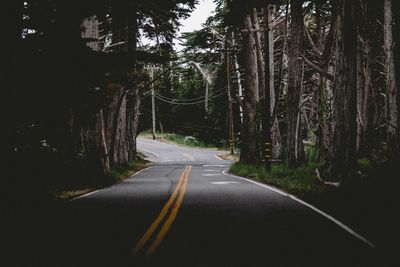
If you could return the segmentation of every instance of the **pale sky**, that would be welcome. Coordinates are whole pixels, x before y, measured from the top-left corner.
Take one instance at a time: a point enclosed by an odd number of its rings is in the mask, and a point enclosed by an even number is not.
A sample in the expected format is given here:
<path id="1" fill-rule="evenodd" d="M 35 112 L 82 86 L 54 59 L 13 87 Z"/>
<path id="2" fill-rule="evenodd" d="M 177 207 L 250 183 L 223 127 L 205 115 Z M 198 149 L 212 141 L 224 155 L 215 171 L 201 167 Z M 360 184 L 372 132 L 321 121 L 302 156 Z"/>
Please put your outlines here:
<path id="1" fill-rule="evenodd" d="M 182 25 L 180 28 L 180 33 L 185 32 L 190 32 L 194 30 L 198 30 L 201 29 L 201 25 L 205 22 L 208 17 L 211 16 L 216 7 L 214 2 L 212 1 L 214 0 L 199 0 L 199 4 L 197 5 L 195 10 L 191 13 L 190 12 L 190 17 L 185 20 L 180 21 Z M 179 45 L 179 40 L 175 40 L 174 43 L 177 50 L 179 51 L 183 48 Z"/>
<path id="2" fill-rule="evenodd" d="M 199 0 L 199 4 L 195 6 L 195 10 L 191 13 L 189 18 L 180 21 L 182 25 L 179 30 L 177 37 L 181 37 L 180 36 L 182 32 L 190 32 L 194 30 L 200 30 L 203 23 L 205 23 L 207 18 L 212 15 L 216 7 L 215 3 L 211 0 Z M 174 44 L 177 51 L 182 51 L 182 46 L 178 43 L 180 43 L 180 39 L 175 39 Z M 155 43 L 142 36 L 140 41 L 144 44 Z"/>

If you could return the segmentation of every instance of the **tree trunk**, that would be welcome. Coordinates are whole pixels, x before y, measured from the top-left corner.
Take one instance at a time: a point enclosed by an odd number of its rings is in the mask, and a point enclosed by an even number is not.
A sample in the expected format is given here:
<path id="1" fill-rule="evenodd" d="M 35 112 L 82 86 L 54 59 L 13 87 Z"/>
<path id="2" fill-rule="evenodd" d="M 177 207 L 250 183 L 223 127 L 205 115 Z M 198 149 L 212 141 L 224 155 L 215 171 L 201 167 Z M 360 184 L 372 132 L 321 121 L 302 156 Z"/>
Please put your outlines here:
<path id="1" fill-rule="evenodd" d="M 269 105 L 270 105 L 270 97 L 269 83 L 269 76 L 268 69 L 269 60 L 267 50 L 264 51 L 264 56 L 262 49 L 260 32 L 261 30 L 259 26 L 257 10 L 254 8 L 252 12 L 252 22 L 254 30 L 253 35 L 255 40 L 257 55 L 257 65 L 258 85 L 259 97 L 260 127 L 260 138 L 259 136 L 260 143 L 259 147 L 262 149 L 263 161 L 265 162 L 265 166 L 269 171 L 270 167 L 271 141 Z M 265 34 L 264 39 L 264 44 L 266 43 Z"/>
<path id="2" fill-rule="evenodd" d="M 287 162 L 290 167 L 295 167 L 302 163 L 304 159 L 304 152 L 302 142 L 302 134 L 300 116 L 299 117 L 302 86 L 302 58 L 301 60 L 303 45 L 303 15 L 302 0 L 291 0 L 290 11 L 291 22 L 290 23 L 290 37 L 288 41 L 288 77 L 287 100 L 287 118 L 288 122 L 287 133 L 287 145 L 286 150 L 287 158 Z"/>
<path id="3" fill-rule="evenodd" d="M 318 124 L 317 135 L 319 154 L 319 159 L 324 161 L 327 157 L 329 152 L 329 127 L 327 121 L 328 106 L 327 93 L 327 79 L 320 74 L 318 78 L 317 101 L 317 108 Z"/>
<path id="4" fill-rule="evenodd" d="M 95 179 L 101 176 L 105 176 L 109 175 L 110 169 L 110 163 L 108 157 L 108 151 L 106 142 L 104 121 L 103 112 L 102 110 L 96 110 L 92 108 L 89 108 L 89 114 L 81 114 L 79 115 L 88 118 L 82 121 L 80 127 L 80 139 L 82 152 L 85 154 L 85 158 L 86 168 L 90 174 Z M 90 16 L 92 17 L 85 18 L 82 23 L 82 28 L 81 37 L 86 39 L 86 45 L 95 51 L 99 51 L 99 23 L 96 16 Z M 73 128 L 73 113 L 71 113 L 71 131 Z M 90 114 L 92 110 L 95 110 L 94 114 Z"/>
<path id="5" fill-rule="evenodd" d="M 372 100 L 371 96 L 372 94 L 372 83 L 371 79 L 373 75 L 371 63 L 371 41 L 369 38 L 365 38 L 361 45 L 361 50 L 362 56 L 359 57 L 360 62 L 356 65 L 361 69 L 357 71 L 358 75 L 357 80 L 359 85 L 357 89 L 362 91 L 358 93 L 358 107 L 357 112 L 359 115 L 358 121 L 359 125 L 359 135 L 358 137 L 359 139 L 357 152 L 363 154 L 367 154 L 371 143 L 371 137 L 370 135 L 372 131 L 371 129 L 372 125 L 373 111 L 371 108 Z M 361 79 L 361 84 L 358 80 Z"/>
<path id="6" fill-rule="evenodd" d="M 124 148 L 123 142 L 126 142 L 127 125 L 126 124 L 126 95 L 123 88 L 119 85 L 109 85 L 108 91 L 109 91 L 108 101 L 107 101 L 105 109 L 105 117 L 106 137 L 110 163 L 111 165 L 116 164 L 120 165 L 127 164 L 128 161 L 126 143 Z"/>
<path id="7" fill-rule="evenodd" d="M 260 100 L 264 98 L 265 96 L 265 70 L 263 53 L 261 45 L 261 41 L 260 30 L 258 19 L 257 10 L 254 8 L 252 11 L 251 18 L 254 31 L 252 32 L 255 42 L 257 54 L 257 70 L 258 84 L 259 94 Z"/>
<path id="8" fill-rule="evenodd" d="M 380 7 L 380 4 L 373 0 L 368 0 L 361 3 L 360 7 L 361 19 L 358 28 L 358 59 L 357 64 L 358 68 L 357 73 L 358 76 L 357 81 L 357 154 L 360 156 L 368 156 L 374 147 L 380 146 L 377 141 L 375 129 L 379 127 L 379 119 L 384 117 L 379 110 L 385 111 L 385 108 L 377 96 L 381 93 L 379 89 L 382 85 L 373 77 L 378 77 L 383 70 L 377 58 L 380 58 L 382 44 L 380 40 L 376 37 L 378 33 L 380 16 L 376 14 L 376 9 Z"/>
<path id="9" fill-rule="evenodd" d="M 109 175 L 110 170 L 110 166 L 107 154 L 108 153 L 105 138 L 104 125 L 103 114 L 102 110 L 101 110 L 92 115 L 81 115 L 87 118 L 81 122 L 82 124 L 79 129 L 80 133 L 80 145 L 81 143 L 80 153 L 83 153 L 84 157 L 83 161 L 85 166 L 86 174 L 91 179 L 95 180 L 100 177 Z"/>
<path id="10" fill-rule="evenodd" d="M 139 119 L 140 97 L 138 94 L 138 90 L 134 90 L 128 97 L 127 106 L 127 111 L 128 139 L 128 160 L 132 160 L 136 159 L 137 155 L 137 149 L 136 142 L 138 125 Z"/>
<path id="11" fill-rule="evenodd" d="M 245 62 L 244 70 L 245 74 L 244 85 L 245 89 L 243 103 L 243 122 L 241 136 L 242 144 L 241 149 L 240 162 L 248 164 L 260 164 L 260 153 L 258 143 L 258 126 L 257 117 L 259 100 L 258 81 L 257 58 L 257 53 L 255 41 L 252 35 L 252 30 L 255 30 L 252 26 L 250 13 L 247 13 L 243 19 L 243 26 L 242 33 Z"/>
<path id="12" fill-rule="evenodd" d="M 330 84 L 327 80 L 327 77 L 321 73 L 318 73 L 317 107 L 318 128 L 317 132 L 317 136 L 319 152 L 319 160 L 325 160 L 329 158 L 330 140 L 330 129 L 328 124 L 329 116 L 329 104 L 328 97 L 330 90 Z M 323 49 L 322 57 L 320 58 L 319 63 L 320 67 L 324 70 L 328 70 L 331 57 L 334 45 L 334 40 L 336 39 L 337 25 L 337 7 L 333 5 L 329 31 L 325 37 L 325 21 L 322 28 L 317 31 L 319 36 L 318 39 L 320 44 L 321 50 Z M 320 12 L 321 1 L 319 1 L 319 6 L 317 10 Z"/>
<path id="13" fill-rule="evenodd" d="M 272 156 L 272 151 L 275 143 L 272 139 L 272 136 L 277 137 L 275 133 L 273 136 L 271 130 L 272 120 L 271 122 L 272 116 L 271 115 L 273 111 L 275 102 L 274 81 L 273 47 L 273 43 L 272 28 L 269 22 L 272 15 L 272 10 L 269 4 L 264 12 L 264 22 L 266 25 L 264 31 L 264 60 L 265 64 L 264 83 L 265 88 L 263 94 L 263 96 L 260 100 L 261 104 L 262 122 L 263 154 L 267 170 L 270 170 L 271 167 L 270 160 Z M 275 131 L 278 127 L 274 127 Z"/>
<path id="14" fill-rule="evenodd" d="M 283 95 L 284 88 L 283 84 L 284 76 L 284 70 L 287 64 L 286 60 L 287 56 L 286 54 L 287 48 L 287 34 L 289 11 L 289 0 L 286 0 L 285 15 L 284 24 L 282 32 L 283 38 L 283 42 L 281 50 L 281 53 L 278 64 L 278 71 L 276 80 L 277 82 L 275 88 L 274 106 L 272 112 L 272 120 L 274 123 L 272 129 L 272 134 L 273 142 L 272 151 L 273 157 L 278 158 L 282 151 L 282 143 L 286 146 L 287 140 L 285 135 L 283 133 L 287 130 L 282 127 L 282 123 L 279 123 L 278 112 L 278 108 L 280 96 Z"/>
<path id="15" fill-rule="evenodd" d="M 127 134 L 128 160 L 132 160 L 136 159 L 137 153 L 137 149 L 136 142 L 139 120 L 140 98 L 139 87 L 135 81 L 136 76 L 135 75 L 137 71 L 136 66 L 136 61 L 134 60 L 130 69 L 128 73 L 129 80 L 126 86 L 129 93 L 127 103 Z M 128 1 L 127 5 L 128 15 L 128 52 L 133 53 L 136 51 L 137 47 L 137 3 L 134 1 Z"/>
<path id="16" fill-rule="evenodd" d="M 139 93 L 138 88 L 135 84 L 135 59 L 132 64 L 126 71 L 125 76 L 125 80 L 120 82 L 125 86 L 114 86 L 115 90 L 111 94 L 111 99 L 110 104 L 107 108 L 107 121 L 109 153 L 111 163 L 121 165 L 126 165 L 128 161 L 136 156 L 136 137 L 138 121 L 138 116 L 135 114 L 139 109 L 140 100 L 134 100 L 133 97 L 139 97 Z M 113 43 L 117 43 L 123 41 L 127 41 L 127 46 L 122 46 L 116 47 L 118 51 L 133 53 L 136 49 L 137 17 L 137 2 L 125 0 L 117 2 L 113 4 Z M 127 106 L 127 102 L 131 106 Z"/>
<path id="17" fill-rule="evenodd" d="M 394 23 L 392 10 L 392 0 L 384 0 L 384 41 L 385 63 L 386 69 L 385 73 L 386 87 L 387 111 L 387 117 L 388 129 L 387 133 L 389 142 L 396 141 L 398 142 L 399 133 L 398 126 L 399 121 L 398 114 L 399 110 L 398 95 L 398 86 L 396 82 L 395 62 L 394 55 L 394 46 L 395 46 L 393 34 L 393 25 Z"/>
<path id="18" fill-rule="evenodd" d="M 241 125 L 243 122 L 243 110 L 241 102 L 243 99 L 243 92 L 242 81 L 241 77 L 240 68 L 237 57 L 237 53 L 235 50 L 233 53 L 233 57 L 235 69 L 236 79 L 237 79 L 238 91 L 239 103 L 239 112 Z M 232 35 L 232 46 L 235 46 L 235 38 L 233 32 Z"/>
<path id="19" fill-rule="evenodd" d="M 110 148 L 111 155 L 113 159 L 113 163 L 120 165 L 126 165 L 128 162 L 128 153 L 127 146 L 128 142 L 127 137 L 127 122 L 126 124 L 127 118 L 126 109 L 127 105 L 126 94 L 124 93 L 124 89 L 122 89 L 118 97 L 118 102 L 116 106 L 113 120 L 112 133 L 112 138 Z"/>
<path id="20" fill-rule="evenodd" d="M 269 108 L 270 106 L 269 114 L 271 118 L 270 120 L 271 142 L 271 158 L 278 158 L 280 155 L 281 142 L 281 138 L 279 126 L 277 117 L 273 114 L 276 102 L 276 98 L 278 93 L 275 90 L 274 57 L 274 34 L 272 18 L 273 18 L 275 7 L 274 5 L 268 5 L 266 13 L 267 17 L 268 25 L 265 39 L 266 49 L 266 53 L 268 53 L 268 64 L 266 64 L 266 76 L 268 72 L 269 92 L 270 101 Z"/>
<path id="21" fill-rule="evenodd" d="M 339 5 L 337 20 L 338 31 L 337 34 L 337 46 L 335 80 L 333 95 L 332 138 L 330 156 L 331 170 L 333 174 L 338 175 L 342 178 L 346 178 L 350 174 L 353 167 L 355 167 L 356 159 L 355 155 L 356 151 L 356 129 L 357 131 L 356 119 L 357 109 L 356 111 L 357 69 L 357 31 L 355 23 L 354 25 L 355 18 L 354 14 L 355 4 L 353 0 L 338 0 L 338 7 Z"/>

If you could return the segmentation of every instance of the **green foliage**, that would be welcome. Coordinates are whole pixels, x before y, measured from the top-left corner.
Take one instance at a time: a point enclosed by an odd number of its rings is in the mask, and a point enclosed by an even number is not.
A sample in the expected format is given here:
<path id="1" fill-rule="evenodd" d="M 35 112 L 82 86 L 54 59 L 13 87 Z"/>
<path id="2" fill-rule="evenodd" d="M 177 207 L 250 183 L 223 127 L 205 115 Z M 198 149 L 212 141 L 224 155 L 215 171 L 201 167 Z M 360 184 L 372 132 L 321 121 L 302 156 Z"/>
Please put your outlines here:
<path id="1" fill-rule="evenodd" d="M 308 145 L 304 148 L 307 161 L 308 162 L 318 162 L 319 158 L 319 151 L 318 147 L 313 146 L 309 145 Z"/>
<path id="2" fill-rule="evenodd" d="M 371 162 L 368 158 L 362 158 L 358 159 L 358 166 L 361 173 L 362 174 L 368 174 L 372 171 L 372 167 Z"/>
<path id="3" fill-rule="evenodd" d="M 183 145 L 191 147 L 204 148 L 227 148 L 226 143 L 220 142 L 224 145 L 218 146 L 205 142 L 202 140 L 193 136 L 188 136 L 180 134 L 174 133 L 165 133 L 162 135 L 158 133 L 157 133 L 155 138 L 175 143 L 176 144 Z M 152 138 L 152 136 L 151 132 L 147 130 L 141 133 L 140 136 L 146 138 Z"/>
<path id="4" fill-rule="evenodd" d="M 322 185 L 317 181 L 315 173 L 315 168 L 320 168 L 321 164 L 315 163 L 309 163 L 294 169 L 289 168 L 285 165 L 281 164 L 273 165 L 271 171 L 269 172 L 261 165 L 259 166 L 236 163 L 231 166 L 230 171 L 241 176 L 248 177 L 280 188 L 283 190 L 301 197 L 313 195 L 321 194 L 330 189 L 326 186 Z"/>
<path id="5" fill-rule="evenodd" d="M 117 182 L 123 180 L 123 179 L 128 177 L 134 173 L 146 167 L 146 161 L 144 160 L 142 155 L 138 155 L 138 159 L 130 161 L 127 166 L 116 165 L 116 166 L 111 167 L 110 173 L 110 177 L 115 181 Z"/>

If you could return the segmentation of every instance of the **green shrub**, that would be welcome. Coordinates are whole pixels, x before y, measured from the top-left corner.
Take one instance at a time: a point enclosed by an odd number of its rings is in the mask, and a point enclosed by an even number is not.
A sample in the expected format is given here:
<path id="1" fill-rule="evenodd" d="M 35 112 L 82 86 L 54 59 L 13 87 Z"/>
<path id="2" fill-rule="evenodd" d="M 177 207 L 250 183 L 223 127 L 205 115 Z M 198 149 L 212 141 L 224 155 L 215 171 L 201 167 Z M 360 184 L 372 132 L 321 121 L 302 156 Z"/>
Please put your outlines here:
<path id="1" fill-rule="evenodd" d="M 248 177 L 280 188 L 285 191 L 300 196 L 308 196 L 322 193 L 329 189 L 328 187 L 319 183 L 316 177 L 315 169 L 322 166 L 318 163 L 312 162 L 293 169 L 283 164 L 273 164 L 270 173 L 261 165 L 257 166 L 240 163 L 233 164 L 230 168 L 230 172 L 244 177 Z"/>

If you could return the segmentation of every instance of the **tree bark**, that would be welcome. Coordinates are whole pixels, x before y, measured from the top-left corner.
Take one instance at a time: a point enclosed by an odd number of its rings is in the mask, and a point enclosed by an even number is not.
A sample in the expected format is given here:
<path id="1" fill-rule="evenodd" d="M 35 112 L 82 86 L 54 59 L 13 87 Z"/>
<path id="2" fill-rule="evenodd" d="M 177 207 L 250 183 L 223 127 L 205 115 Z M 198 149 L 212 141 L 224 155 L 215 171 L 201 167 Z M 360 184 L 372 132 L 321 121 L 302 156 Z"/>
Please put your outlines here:
<path id="1" fill-rule="evenodd" d="M 356 107 L 357 73 L 357 30 L 354 21 L 355 3 L 351 0 L 338 0 L 338 7 L 339 5 L 337 20 L 338 29 L 337 38 L 337 46 L 335 80 L 333 95 L 332 138 L 330 156 L 331 169 L 332 173 L 342 178 L 347 178 L 355 166 L 356 160 L 355 154 L 356 152 L 356 116 L 357 112 Z"/>
<path id="2" fill-rule="evenodd" d="M 106 142 L 105 131 L 104 118 L 102 109 L 98 110 L 89 105 L 89 114 L 79 114 L 81 118 L 85 116 L 86 120 L 81 120 L 80 131 L 80 142 L 82 151 L 85 155 L 85 161 L 87 169 L 91 175 L 95 179 L 101 176 L 108 176 L 110 172 L 110 164 L 108 156 L 108 151 Z M 81 37 L 87 40 L 86 45 L 95 51 L 99 51 L 99 23 L 96 16 L 92 16 L 84 19 L 82 24 L 83 30 L 81 33 Z M 71 131 L 73 128 L 73 111 L 71 114 Z"/>
<path id="3" fill-rule="evenodd" d="M 139 118 L 140 98 L 138 90 L 134 90 L 131 94 L 128 95 L 127 106 L 127 111 L 128 139 L 128 161 L 136 159 L 137 155 L 137 144 L 136 142 L 138 126 Z"/>
<path id="4" fill-rule="evenodd" d="M 289 6 L 289 0 L 286 0 L 285 14 L 285 18 L 283 21 L 284 25 L 282 30 L 283 42 L 281 50 L 281 54 L 279 58 L 278 67 L 278 71 L 276 80 L 277 82 L 275 88 L 274 106 L 272 110 L 272 117 L 271 121 L 275 121 L 272 128 L 272 133 L 273 143 L 272 150 L 273 157 L 278 158 L 282 152 L 282 145 L 286 146 L 287 140 L 284 134 L 280 134 L 286 131 L 279 122 L 278 113 L 278 107 L 280 96 L 283 95 L 284 88 L 283 84 L 284 76 L 284 71 L 286 64 L 285 65 L 287 54 L 286 56 L 287 46 L 287 32 L 288 28 Z"/>
<path id="5" fill-rule="evenodd" d="M 281 142 L 281 138 L 279 126 L 277 117 L 273 114 L 276 103 L 276 98 L 277 94 L 275 90 L 274 57 L 274 33 L 273 26 L 274 24 L 270 22 L 272 20 L 275 8 L 273 5 L 268 5 L 266 12 L 268 24 L 266 30 L 265 37 L 266 51 L 266 55 L 268 52 L 268 62 L 265 69 L 266 77 L 266 82 L 268 82 L 270 102 L 269 105 L 270 108 L 269 113 L 270 117 L 271 145 L 271 158 L 278 158 L 280 155 Z"/>
<path id="6" fill-rule="evenodd" d="M 254 29 L 252 26 L 250 11 L 243 17 L 243 23 L 242 36 L 245 61 L 244 70 L 245 74 L 244 85 L 245 89 L 243 103 L 243 122 L 241 136 L 242 144 L 241 149 L 240 162 L 248 164 L 260 164 L 260 154 L 258 142 L 258 126 L 257 117 L 259 101 L 258 79 L 257 60 L 257 51 L 254 37 L 252 31 Z"/>
<path id="7" fill-rule="evenodd" d="M 286 99 L 287 97 L 287 118 L 288 122 L 287 129 L 287 143 L 286 150 L 287 162 L 290 167 L 295 167 L 302 163 L 304 159 L 304 153 L 302 141 L 302 134 L 300 116 L 299 117 L 302 86 L 302 58 L 301 58 L 303 46 L 303 10 L 302 6 L 303 2 L 302 0 L 291 0 L 290 11 L 291 22 L 290 23 L 290 37 L 288 41 L 288 85 Z"/>
<path id="8" fill-rule="evenodd" d="M 252 33 L 254 37 L 255 41 L 256 48 L 257 54 L 257 69 L 259 97 L 261 99 L 265 97 L 265 69 L 263 53 L 261 45 L 261 41 L 260 30 L 258 19 L 257 10 L 254 8 L 252 11 L 251 18 L 254 31 Z"/>
<path id="9" fill-rule="evenodd" d="M 318 50 L 324 51 L 319 58 L 319 64 L 321 71 L 315 68 L 318 72 L 318 88 L 316 92 L 317 106 L 317 116 L 318 120 L 317 131 L 317 146 L 319 149 L 319 160 L 324 160 L 329 157 L 330 139 L 330 132 L 328 123 L 329 117 L 329 106 L 328 97 L 330 89 L 327 79 L 334 81 L 334 77 L 328 72 L 330 59 L 332 54 L 334 43 L 336 36 L 337 7 L 333 5 L 329 31 L 326 37 L 325 34 L 325 18 L 322 24 L 317 22 L 317 26 L 316 30 L 318 39 Z M 317 20 L 322 20 L 317 18 L 321 16 L 320 4 L 321 6 L 323 2 L 318 0 L 318 5 L 316 6 Z"/>
<path id="10" fill-rule="evenodd" d="M 120 83 L 124 86 L 113 86 L 115 90 L 110 93 L 111 98 L 107 110 L 107 132 L 110 160 L 112 164 L 122 165 L 126 165 L 130 159 L 136 158 L 136 137 L 138 122 L 138 115 L 134 114 L 139 111 L 140 100 L 134 100 L 133 97 L 139 97 L 139 90 L 135 83 L 135 60 L 133 60 L 132 65 L 125 70 L 125 79 Z M 120 46 L 116 48 L 120 52 L 127 52 L 131 53 L 136 50 L 137 16 L 137 3 L 133 1 L 124 0 L 126 1 L 118 1 L 113 4 L 113 43 L 117 43 L 123 41 L 127 41 L 127 46 Z"/>
<path id="11" fill-rule="evenodd" d="M 392 10 L 392 0 L 384 0 L 384 41 L 385 63 L 386 69 L 385 73 L 386 87 L 387 111 L 387 125 L 388 123 L 387 137 L 389 142 L 396 141 L 398 142 L 399 134 L 398 126 L 399 120 L 398 86 L 396 82 L 395 62 L 394 53 L 394 45 L 395 47 L 393 32 L 393 25 L 394 23 Z"/>
<path id="12" fill-rule="evenodd" d="M 267 49 L 264 50 L 264 55 L 262 50 L 261 41 L 261 30 L 259 26 L 257 10 L 254 8 L 252 12 L 252 22 L 254 30 L 253 35 L 255 40 L 257 55 L 257 69 L 258 81 L 259 101 L 260 131 L 260 146 L 259 146 L 262 150 L 263 159 L 265 166 L 269 171 L 270 167 L 271 141 L 270 122 L 270 115 L 269 110 L 270 100 L 269 77 L 268 67 L 267 64 L 269 64 L 269 54 Z M 265 32 L 264 34 L 264 45 L 267 42 Z"/>
<path id="13" fill-rule="evenodd" d="M 128 160 L 132 160 L 136 159 L 137 155 L 137 143 L 136 141 L 139 123 L 140 101 L 139 85 L 135 82 L 137 69 L 136 68 L 136 61 L 134 60 L 130 69 L 128 73 L 129 80 L 126 86 L 129 93 L 127 97 L 127 131 L 128 139 L 127 137 L 128 156 Z M 136 51 L 137 47 L 137 35 L 138 29 L 137 22 L 137 3 L 134 1 L 128 1 L 127 5 L 128 15 L 128 52 L 132 53 Z"/>

